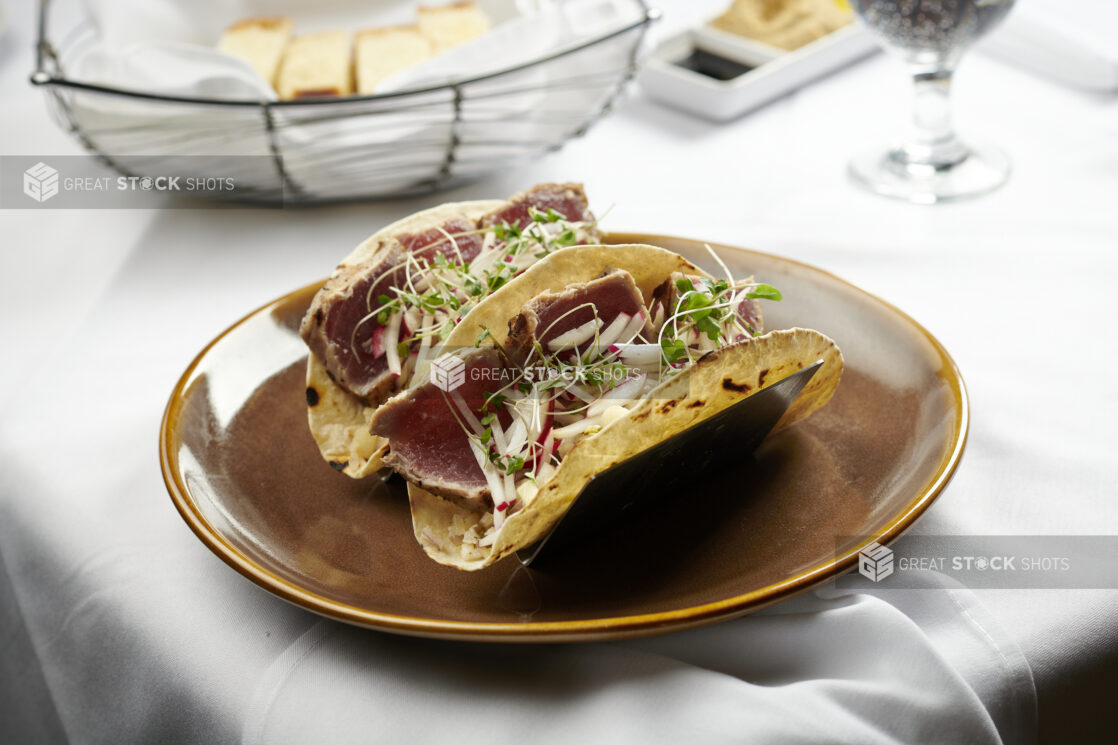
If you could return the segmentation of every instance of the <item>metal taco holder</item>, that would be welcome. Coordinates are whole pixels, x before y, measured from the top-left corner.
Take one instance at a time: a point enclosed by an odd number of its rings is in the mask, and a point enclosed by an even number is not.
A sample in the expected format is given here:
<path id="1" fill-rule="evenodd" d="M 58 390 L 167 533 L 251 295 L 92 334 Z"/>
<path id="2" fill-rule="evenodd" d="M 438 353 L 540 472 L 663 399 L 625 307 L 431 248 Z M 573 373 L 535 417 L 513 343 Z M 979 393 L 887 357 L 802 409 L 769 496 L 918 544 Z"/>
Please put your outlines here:
<path id="1" fill-rule="evenodd" d="M 822 365 L 822 359 L 637 454 L 593 476 L 575 499 L 572 505 L 545 537 L 535 544 L 515 553 L 523 566 L 534 566 L 558 556 L 587 536 L 607 528 L 642 505 L 652 503 L 678 489 L 690 475 L 709 468 L 720 468 L 751 454 L 762 442 Z"/>

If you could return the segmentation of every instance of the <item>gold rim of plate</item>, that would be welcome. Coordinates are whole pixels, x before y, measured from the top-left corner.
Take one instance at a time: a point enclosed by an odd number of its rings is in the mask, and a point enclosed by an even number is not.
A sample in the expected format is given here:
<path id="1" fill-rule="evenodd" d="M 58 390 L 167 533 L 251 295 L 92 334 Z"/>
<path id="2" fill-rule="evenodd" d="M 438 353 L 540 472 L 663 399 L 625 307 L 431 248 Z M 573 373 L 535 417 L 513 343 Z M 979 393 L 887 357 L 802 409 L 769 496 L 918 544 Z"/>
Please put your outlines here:
<path id="1" fill-rule="evenodd" d="M 859 550 L 871 542 L 887 544 L 904 533 L 941 493 L 955 473 L 965 448 L 969 429 L 969 403 L 964 382 L 957 365 L 941 343 L 919 323 L 892 304 L 821 268 L 769 253 L 718 244 L 717 248 L 777 261 L 813 272 L 871 299 L 920 334 L 933 347 L 942 364 L 937 374 L 947 385 L 957 421 L 935 473 L 900 512 L 894 515 L 881 530 L 850 550 L 777 583 L 711 603 L 639 615 L 547 622 L 494 623 L 457 621 L 387 614 L 340 602 L 309 591 L 265 569 L 228 542 L 202 515 L 184 482 L 178 460 L 178 434 L 186 384 L 211 349 L 248 320 L 267 310 L 283 305 L 291 297 L 320 287 L 324 280 L 304 286 L 255 309 L 221 332 L 197 354 L 175 385 L 164 412 L 159 433 L 160 462 L 165 485 L 180 515 L 203 543 L 233 569 L 269 592 L 317 614 L 359 626 L 414 636 L 473 641 L 516 642 L 596 641 L 606 639 L 629 638 L 702 625 L 750 613 L 829 581 L 855 567 Z M 648 234 L 618 233 L 606 236 L 605 243 L 703 242 L 690 239 Z"/>

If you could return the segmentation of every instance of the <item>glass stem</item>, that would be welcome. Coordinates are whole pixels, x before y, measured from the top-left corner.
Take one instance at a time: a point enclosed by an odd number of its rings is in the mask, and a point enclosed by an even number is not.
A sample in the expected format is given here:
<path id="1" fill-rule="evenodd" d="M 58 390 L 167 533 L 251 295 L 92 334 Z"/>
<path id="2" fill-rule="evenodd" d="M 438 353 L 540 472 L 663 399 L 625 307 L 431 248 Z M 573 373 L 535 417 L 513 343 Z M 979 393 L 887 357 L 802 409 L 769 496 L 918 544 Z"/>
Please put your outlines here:
<path id="1" fill-rule="evenodd" d="M 958 139 L 951 121 L 950 90 L 953 72 L 950 68 L 933 71 L 918 71 L 913 73 L 914 89 L 913 116 L 912 128 L 906 142 L 893 153 L 893 157 L 908 169 L 919 172 L 944 170 L 961 163 L 969 155 L 966 146 Z"/>

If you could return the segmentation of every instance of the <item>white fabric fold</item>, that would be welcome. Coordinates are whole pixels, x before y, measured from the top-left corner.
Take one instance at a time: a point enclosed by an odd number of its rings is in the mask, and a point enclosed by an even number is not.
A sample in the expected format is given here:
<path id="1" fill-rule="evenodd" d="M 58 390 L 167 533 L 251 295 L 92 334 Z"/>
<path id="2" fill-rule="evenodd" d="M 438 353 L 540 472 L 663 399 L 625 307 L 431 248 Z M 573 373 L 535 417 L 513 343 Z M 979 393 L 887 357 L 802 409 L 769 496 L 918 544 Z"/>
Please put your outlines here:
<path id="1" fill-rule="evenodd" d="M 455 741 L 469 734 L 493 743 L 645 742 L 856 743 L 1030 743 L 1028 726 L 1035 716 L 1035 699 L 1012 696 L 1021 677 L 1029 674 L 1021 652 L 985 619 L 981 626 L 959 608 L 974 605 L 968 591 L 936 588 L 908 592 L 904 604 L 928 626 L 881 598 L 868 594 L 845 595 L 830 589 L 791 600 L 753 616 L 692 631 L 622 643 L 569 646 L 497 646 L 414 640 L 364 632 L 339 625 L 327 635 L 322 622 L 296 641 L 261 679 L 244 730 L 243 745 L 278 745 L 322 740 L 341 745 L 380 743 Z M 983 665 L 992 658 L 1004 659 L 1005 665 Z M 993 712 L 980 693 L 996 700 Z M 975 664 L 960 670 L 961 656 Z"/>

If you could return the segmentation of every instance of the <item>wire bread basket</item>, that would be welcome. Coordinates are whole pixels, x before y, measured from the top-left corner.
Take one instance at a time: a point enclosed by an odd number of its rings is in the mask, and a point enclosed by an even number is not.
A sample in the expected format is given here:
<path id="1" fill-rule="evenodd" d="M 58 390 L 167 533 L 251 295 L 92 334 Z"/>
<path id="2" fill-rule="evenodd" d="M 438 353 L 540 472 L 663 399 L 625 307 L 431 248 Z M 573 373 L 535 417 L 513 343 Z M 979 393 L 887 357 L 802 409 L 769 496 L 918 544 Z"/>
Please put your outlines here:
<path id="1" fill-rule="evenodd" d="M 582 135 L 608 112 L 639 68 L 647 28 L 660 15 L 641 0 L 632 0 L 634 22 L 525 64 L 436 87 L 380 95 L 286 101 L 216 100 L 120 89 L 67 78 L 66 66 L 97 41 L 97 28 L 70 3 L 41 0 L 34 84 L 44 89 L 52 117 L 88 151 L 121 175 L 135 177 L 230 178 L 236 181 L 235 199 L 291 204 L 410 195 L 448 188 L 560 149 L 567 140 Z M 59 20 L 67 20 L 71 28 L 55 29 Z"/>

